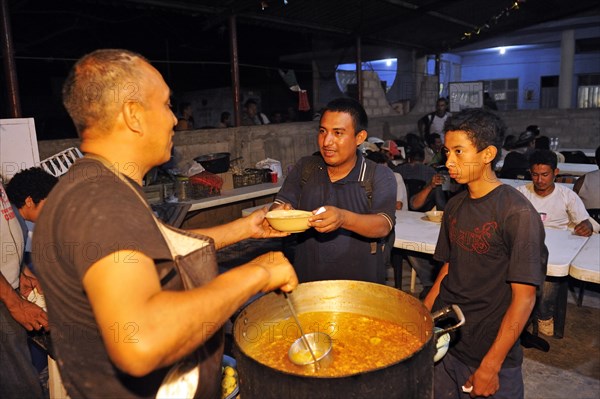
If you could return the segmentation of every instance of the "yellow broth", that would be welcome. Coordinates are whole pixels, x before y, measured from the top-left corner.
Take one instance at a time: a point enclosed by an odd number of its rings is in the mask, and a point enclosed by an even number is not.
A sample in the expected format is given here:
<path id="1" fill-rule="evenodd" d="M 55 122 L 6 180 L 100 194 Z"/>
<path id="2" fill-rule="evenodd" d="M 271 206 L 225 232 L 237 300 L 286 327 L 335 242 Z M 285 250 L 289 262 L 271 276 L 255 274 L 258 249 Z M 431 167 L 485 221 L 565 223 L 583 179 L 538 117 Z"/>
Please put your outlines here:
<path id="1" fill-rule="evenodd" d="M 243 348 L 247 355 L 269 367 L 292 374 L 326 377 L 339 377 L 363 372 L 387 366 L 405 358 L 412 354 L 422 346 L 423 342 L 403 326 L 393 322 L 372 317 L 345 312 L 306 312 L 298 315 L 301 324 L 305 334 L 311 332 L 323 332 L 331 336 L 333 343 L 331 364 L 316 371 L 314 365 L 302 366 L 296 365 L 289 360 L 288 351 L 293 342 L 301 336 L 294 320 L 289 318 L 276 323 L 265 325 L 254 338 L 246 338 L 250 343 Z"/>

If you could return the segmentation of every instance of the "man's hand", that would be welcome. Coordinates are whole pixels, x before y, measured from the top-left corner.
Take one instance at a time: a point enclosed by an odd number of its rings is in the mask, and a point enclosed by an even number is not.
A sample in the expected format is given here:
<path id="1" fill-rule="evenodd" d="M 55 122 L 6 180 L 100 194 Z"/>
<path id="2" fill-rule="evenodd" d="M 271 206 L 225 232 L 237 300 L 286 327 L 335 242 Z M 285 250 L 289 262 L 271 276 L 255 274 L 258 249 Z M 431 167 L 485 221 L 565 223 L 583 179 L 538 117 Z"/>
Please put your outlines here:
<path id="1" fill-rule="evenodd" d="M 249 264 L 259 266 L 265 270 L 269 275 L 267 283 L 261 290 L 261 292 L 269 292 L 276 289 L 280 289 L 285 292 L 291 292 L 298 284 L 298 280 L 293 267 L 287 258 L 280 252 L 268 252 L 252 260 Z"/>
<path id="2" fill-rule="evenodd" d="M 47 313 L 40 307 L 22 298 L 14 302 L 8 309 L 12 317 L 28 331 L 44 329 L 49 330 L 49 327 Z"/>
<path id="3" fill-rule="evenodd" d="M 480 366 L 473 375 L 472 374 L 464 385 L 465 388 L 474 387 L 470 393 L 470 397 L 488 397 L 495 394 L 500 387 L 498 371 Z"/>
<path id="4" fill-rule="evenodd" d="M 248 223 L 250 224 L 251 234 L 251 238 L 273 238 L 284 237 L 290 235 L 290 233 L 284 232 L 279 231 L 272 228 L 265 216 L 268 210 L 267 206 L 255 211 L 247 217 Z"/>
<path id="5" fill-rule="evenodd" d="M 327 206 L 325 211 L 309 218 L 309 226 L 314 227 L 318 232 L 323 233 L 334 231 L 341 227 L 345 221 L 345 211 L 339 208 L 331 206 Z"/>
<path id="6" fill-rule="evenodd" d="M 593 227 L 591 223 L 587 218 L 575 226 L 574 231 L 575 235 L 581 236 L 588 237 L 592 235 L 593 231 Z"/>
<path id="7" fill-rule="evenodd" d="M 445 182 L 445 178 L 442 174 L 436 173 L 432 178 L 430 182 L 429 181 L 429 186 L 433 189 L 437 188 L 436 187 L 440 186 Z"/>
<path id="8" fill-rule="evenodd" d="M 35 288 L 37 288 L 37 290 L 40 294 L 44 294 L 37 278 L 27 267 L 24 267 L 22 272 L 20 276 L 19 290 L 22 295 L 27 298 L 30 292 Z"/>

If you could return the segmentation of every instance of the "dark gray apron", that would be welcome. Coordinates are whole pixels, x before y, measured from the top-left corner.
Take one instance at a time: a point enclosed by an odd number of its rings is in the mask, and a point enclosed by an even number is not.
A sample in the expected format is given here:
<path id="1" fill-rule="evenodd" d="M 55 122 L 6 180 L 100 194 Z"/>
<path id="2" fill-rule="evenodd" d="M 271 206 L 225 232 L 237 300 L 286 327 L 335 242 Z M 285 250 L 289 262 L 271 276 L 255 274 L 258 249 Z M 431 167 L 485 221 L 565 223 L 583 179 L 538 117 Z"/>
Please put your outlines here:
<path id="1" fill-rule="evenodd" d="M 171 368 L 158 392 L 157 397 L 191 397 L 201 399 L 221 398 L 221 367 L 224 345 L 224 336 L 222 326 L 208 324 L 203 329 L 202 334 L 209 333 L 213 335 L 192 353 L 175 363 Z M 174 273 L 173 269 L 158 268 L 162 289 L 174 291 L 189 290 L 203 285 L 214 279 L 218 273 L 214 241 L 211 237 L 205 236 L 174 228 L 163 223 L 154 217 L 157 226 L 161 232 L 169 248 L 177 272 L 180 278 L 168 278 Z M 152 210 L 143 196 L 126 177 L 114 170 L 107 160 L 96 155 L 87 154 L 86 157 L 94 159 L 100 162 L 132 189 L 153 215 Z M 189 378 L 180 378 L 187 372 L 195 377 Z M 185 385 L 189 389 L 177 390 Z M 170 391 L 174 395 L 167 395 Z M 187 392 L 184 396 L 180 392 Z"/>

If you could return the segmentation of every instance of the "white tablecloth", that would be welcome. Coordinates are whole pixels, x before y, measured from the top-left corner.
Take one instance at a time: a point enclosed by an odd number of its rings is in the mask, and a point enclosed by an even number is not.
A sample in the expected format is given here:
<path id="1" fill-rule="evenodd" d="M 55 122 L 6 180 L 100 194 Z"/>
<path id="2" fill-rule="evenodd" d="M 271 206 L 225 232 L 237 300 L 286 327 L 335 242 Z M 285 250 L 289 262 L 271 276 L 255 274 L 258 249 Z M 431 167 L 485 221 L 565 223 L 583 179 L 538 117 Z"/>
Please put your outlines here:
<path id="1" fill-rule="evenodd" d="M 420 212 L 404 211 L 396 211 L 396 216 L 395 237 L 394 247 L 397 248 L 430 254 L 434 254 L 441 224 L 424 220 L 426 215 Z M 549 259 L 547 269 L 547 276 L 563 277 L 568 275 L 571 262 L 579 252 L 589 238 L 574 235 L 571 231 L 545 228 L 546 236 L 545 243 L 549 252 Z"/>
<path id="2" fill-rule="evenodd" d="M 580 251 L 571 262 L 569 273 L 574 278 L 584 281 L 596 283 L 600 283 L 600 234 L 593 234 L 581 249 Z"/>

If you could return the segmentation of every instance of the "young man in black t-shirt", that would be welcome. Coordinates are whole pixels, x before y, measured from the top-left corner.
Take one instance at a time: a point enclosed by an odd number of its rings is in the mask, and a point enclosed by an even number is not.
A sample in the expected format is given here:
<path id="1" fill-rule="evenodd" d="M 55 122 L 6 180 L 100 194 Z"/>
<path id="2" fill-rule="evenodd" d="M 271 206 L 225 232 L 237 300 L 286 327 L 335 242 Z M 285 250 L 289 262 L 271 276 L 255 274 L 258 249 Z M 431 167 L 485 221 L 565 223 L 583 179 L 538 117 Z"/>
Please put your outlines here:
<path id="1" fill-rule="evenodd" d="M 467 323 L 459 330 L 454 344 L 444 358 L 435 366 L 435 398 L 459 398 L 465 395 L 460 391 L 471 392 L 472 397 L 494 395 L 494 398 L 522 398 L 524 393 L 521 369 L 522 355 L 518 340 L 520 333 L 527 322 L 535 303 L 536 289 L 544 280 L 548 253 L 544 244 L 545 234 L 540 218 L 531 204 L 513 188 L 502 184 L 495 175 L 491 166 L 500 146 L 505 126 L 495 114 L 479 109 L 468 109 L 452 117 L 446 125 L 445 150 L 449 175 L 459 183 L 467 185 L 468 189 L 450 199 L 446 207 L 434 258 L 444 263 L 435 283 L 424 301 L 426 307 L 432 311 L 451 304 L 460 305 Z"/>

